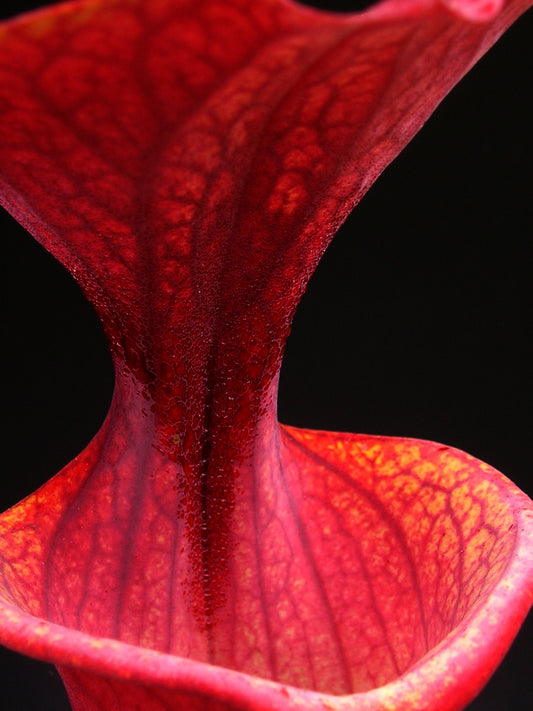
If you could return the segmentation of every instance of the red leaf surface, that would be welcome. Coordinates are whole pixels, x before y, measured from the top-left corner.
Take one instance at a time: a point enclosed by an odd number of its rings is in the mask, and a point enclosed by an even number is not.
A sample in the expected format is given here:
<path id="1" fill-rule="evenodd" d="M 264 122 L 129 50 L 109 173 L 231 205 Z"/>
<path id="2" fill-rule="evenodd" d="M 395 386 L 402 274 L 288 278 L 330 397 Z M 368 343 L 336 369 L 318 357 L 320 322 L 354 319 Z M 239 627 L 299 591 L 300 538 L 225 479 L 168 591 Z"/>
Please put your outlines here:
<path id="1" fill-rule="evenodd" d="M 0 30 L 0 198 L 9 211 L 74 274 L 99 313 L 111 344 L 118 381 L 107 421 L 88 448 L 47 485 L 0 518 L 0 639 L 13 648 L 57 663 L 75 709 L 278 708 L 335 706 L 362 709 L 460 709 L 475 695 L 503 655 L 532 601 L 531 502 L 499 473 L 462 452 L 427 442 L 303 431 L 277 425 L 276 394 L 281 357 L 294 309 L 316 264 L 338 225 L 456 82 L 530 3 L 511 1 L 502 10 L 493 3 L 387 2 L 362 15 L 340 16 L 316 12 L 281 0 L 91 1 L 64 4 L 5 24 Z"/>

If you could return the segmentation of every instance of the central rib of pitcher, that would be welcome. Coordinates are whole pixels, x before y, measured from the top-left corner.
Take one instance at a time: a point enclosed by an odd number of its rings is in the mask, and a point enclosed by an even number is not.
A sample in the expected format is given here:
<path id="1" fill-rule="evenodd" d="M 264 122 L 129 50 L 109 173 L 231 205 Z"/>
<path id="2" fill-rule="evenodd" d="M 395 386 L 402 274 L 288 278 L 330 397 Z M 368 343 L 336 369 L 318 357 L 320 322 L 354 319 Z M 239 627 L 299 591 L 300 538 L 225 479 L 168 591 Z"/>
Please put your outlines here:
<path id="1" fill-rule="evenodd" d="M 196 657 L 212 659 L 210 630 L 226 617 L 225 607 L 231 592 L 231 560 L 235 552 L 234 521 L 250 515 L 255 479 L 264 465 L 271 469 L 277 431 L 276 405 L 279 368 L 284 344 L 289 331 L 295 293 L 287 293 L 274 300 L 261 300 L 259 285 L 250 286 L 247 270 L 234 277 L 231 299 L 221 283 L 214 288 L 207 268 L 203 283 L 184 291 L 177 283 L 174 295 L 163 283 L 153 290 L 146 284 L 137 306 L 125 312 L 96 300 L 112 349 L 117 381 L 110 414 L 96 440 L 100 450 L 87 484 L 101 499 L 102 481 L 112 468 L 113 487 L 98 505 L 104 507 L 108 495 L 129 521 L 128 534 L 116 542 L 115 556 L 124 556 L 124 568 L 130 578 L 139 577 L 137 583 L 118 577 L 113 586 L 123 590 L 111 603 L 118 621 L 114 630 L 95 629 L 103 619 L 78 624 L 88 631 L 178 653 L 206 644 L 205 650 L 192 653 Z M 174 588 L 164 593 L 172 601 L 150 605 L 140 599 L 147 592 L 146 577 L 157 583 L 160 573 Z M 175 629 L 178 619 L 196 641 L 162 641 L 156 627 Z M 158 607 L 172 620 L 158 620 Z M 153 622 L 144 620 L 143 608 Z M 159 559 L 156 552 L 159 540 L 161 547 Z M 129 566 L 137 552 L 137 563 Z"/>

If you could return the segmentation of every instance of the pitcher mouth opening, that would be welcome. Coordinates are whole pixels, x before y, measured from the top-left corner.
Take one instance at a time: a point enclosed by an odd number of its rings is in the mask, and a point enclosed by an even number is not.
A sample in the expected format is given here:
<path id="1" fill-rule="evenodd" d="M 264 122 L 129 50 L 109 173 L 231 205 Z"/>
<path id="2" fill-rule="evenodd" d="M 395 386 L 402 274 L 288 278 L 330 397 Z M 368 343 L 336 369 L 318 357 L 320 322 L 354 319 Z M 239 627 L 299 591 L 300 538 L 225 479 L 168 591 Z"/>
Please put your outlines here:
<path id="1" fill-rule="evenodd" d="M 465 621 L 403 674 L 387 684 L 360 693 L 337 695 L 318 692 L 248 675 L 238 671 L 137 647 L 113 640 L 95 638 L 33 617 L 4 602 L 0 602 L 0 618 L 2 622 L 2 643 L 19 652 L 57 665 L 63 678 L 71 672 L 79 679 L 99 679 L 163 689 L 178 693 L 197 694 L 244 710 L 251 701 L 259 711 L 268 711 L 274 707 L 289 710 L 304 702 L 311 711 L 327 708 L 352 710 L 355 697 L 363 710 L 384 709 L 383 703 L 393 701 L 401 711 L 413 710 L 416 699 L 423 698 L 428 691 L 442 703 L 449 696 L 450 704 L 441 708 L 457 708 L 450 703 L 468 703 L 480 691 L 500 661 L 519 628 L 523 618 L 514 616 L 501 619 L 508 611 L 507 595 L 520 563 L 510 565 L 507 575 L 483 604 Z M 529 604 L 528 595 L 515 588 L 520 597 L 517 608 L 526 615 Z M 465 673 L 475 682 L 461 702 L 463 691 L 461 678 Z M 465 668 L 465 652 L 471 665 Z"/>
<path id="2" fill-rule="evenodd" d="M 362 666 L 360 676 L 353 658 L 348 660 L 352 665 L 351 688 L 323 685 L 316 689 L 307 683 L 300 683 L 296 675 L 281 677 L 266 673 L 264 668 L 215 662 L 184 655 L 177 648 L 170 653 L 103 635 L 91 634 L 38 616 L 22 603 L 25 591 L 5 588 L 0 610 L 2 643 L 18 651 L 53 663 L 63 668 L 75 667 L 80 673 L 177 689 L 189 684 L 212 694 L 219 684 L 242 695 L 250 685 L 284 695 L 289 688 L 293 694 L 320 699 L 324 697 L 339 699 L 355 695 L 367 698 L 390 693 L 391 688 L 402 688 L 411 679 L 426 679 L 426 683 L 437 683 L 436 670 L 448 667 L 460 678 L 463 673 L 480 674 L 480 689 L 503 655 L 528 610 L 529 598 L 523 575 L 530 565 L 532 532 L 529 523 L 530 512 L 515 504 L 526 497 L 507 481 L 508 489 L 502 489 L 498 504 L 501 516 L 507 512 L 511 516 L 507 537 L 507 551 L 498 565 L 499 571 L 471 601 L 471 605 L 463 608 L 455 599 L 455 610 L 461 610 L 453 625 L 396 672 L 390 667 L 385 680 L 373 685 L 368 682 L 367 670 Z M 450 456 L 468 456 L 437 444 L 378 437 L 372 438 L 353 435 L 336 435 L 365 448 L 397 446 L 431 447 Z M 330 436 L 331 433 L 314 433 L 283 427 L 286 436 L 296 438 Z M 414 639 L 422 633 L 419 627 L 402 631 L 404 638 Z M 507 480 L 495 471 L 493 480 L 488 473 L 485 481 L 501 484 Z M 443 556 L 436 567 L 443 570 L 450 561 Z M 420 601 L 430 610 L 436 602 L 427 598 Z M 387 602 L 399 610 L 400 598 Z M 374 601 L 379 605 L 388 597 L 384 588 L 382 599 Z M 471 582 L 477 581 L 475 571 L 470 571 Z M 372 540 L 379 537 L 379 531 L 373 530 Z M 9 532 L 4 525 L 4 539 L 9 538 Z M 360 609 L 359 616 L 364 617 L 364 609 Z M 292 649 L 287 644 L 288 658 Z M 409 543 L 416 549 L 416 540 Z M 14 513 L 12 508 L 4 517 Z M 469 664 L 473 670 L 464 671 Z M 397 639 L 390 638 L 392 646 Z"/>

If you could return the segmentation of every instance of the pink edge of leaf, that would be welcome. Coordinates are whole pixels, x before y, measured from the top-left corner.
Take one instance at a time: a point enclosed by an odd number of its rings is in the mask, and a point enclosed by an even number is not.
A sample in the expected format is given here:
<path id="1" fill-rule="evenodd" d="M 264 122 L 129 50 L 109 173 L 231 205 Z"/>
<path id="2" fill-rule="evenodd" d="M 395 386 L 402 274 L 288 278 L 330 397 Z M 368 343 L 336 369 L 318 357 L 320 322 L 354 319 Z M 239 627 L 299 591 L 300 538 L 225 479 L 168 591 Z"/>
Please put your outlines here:
<path id="1" fill-rule="evenodd" d="M 442 3 L 446 8 L 459 17 L 471 22 L 488 22 L 495 18 L 501 11 L 504 5 L 504 0 L 442 0 Z"/>

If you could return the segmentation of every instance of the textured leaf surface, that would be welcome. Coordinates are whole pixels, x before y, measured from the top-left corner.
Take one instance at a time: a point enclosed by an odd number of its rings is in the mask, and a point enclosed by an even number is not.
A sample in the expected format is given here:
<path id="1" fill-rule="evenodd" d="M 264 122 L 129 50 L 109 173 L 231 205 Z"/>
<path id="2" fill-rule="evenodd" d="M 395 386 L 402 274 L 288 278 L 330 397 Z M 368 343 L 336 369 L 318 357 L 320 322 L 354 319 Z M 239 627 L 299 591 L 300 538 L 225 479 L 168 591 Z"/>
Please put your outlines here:
<path id="1" fill-rule="evenodd" d="M 104 0 L 68 4 L 6 24 L 0 31 L 0 195 L 4 204 L 77 278 L 102 317 L 114 356 L 118 380 L 109 419 L 90 446 L 49 484 L 1 518 L 2 640 L 21 650 L 58 662 L 76 709 L 201 707 L 217 698 L 221 708 L 321 705 L 318 693 L 357 695 L 358 708 L 460 708 L 479 688 L 504 652 L 530 602 L 525 520 L 526 498 L 494 471 L 466 455 L 427 443 L 279 429 L 275 415 L 277 375 L 293 312 L 309 276 L 338 225 L 379 174 L 420 127 L 446 92 L 528 4 L 511 1 L 498 16 L 496 5 L 464 3 L 452 4 L 389 2 L 357 17 L 320 14 L 285 2 Z M 469 663 L 468 680 L 453 671 Z"/>

